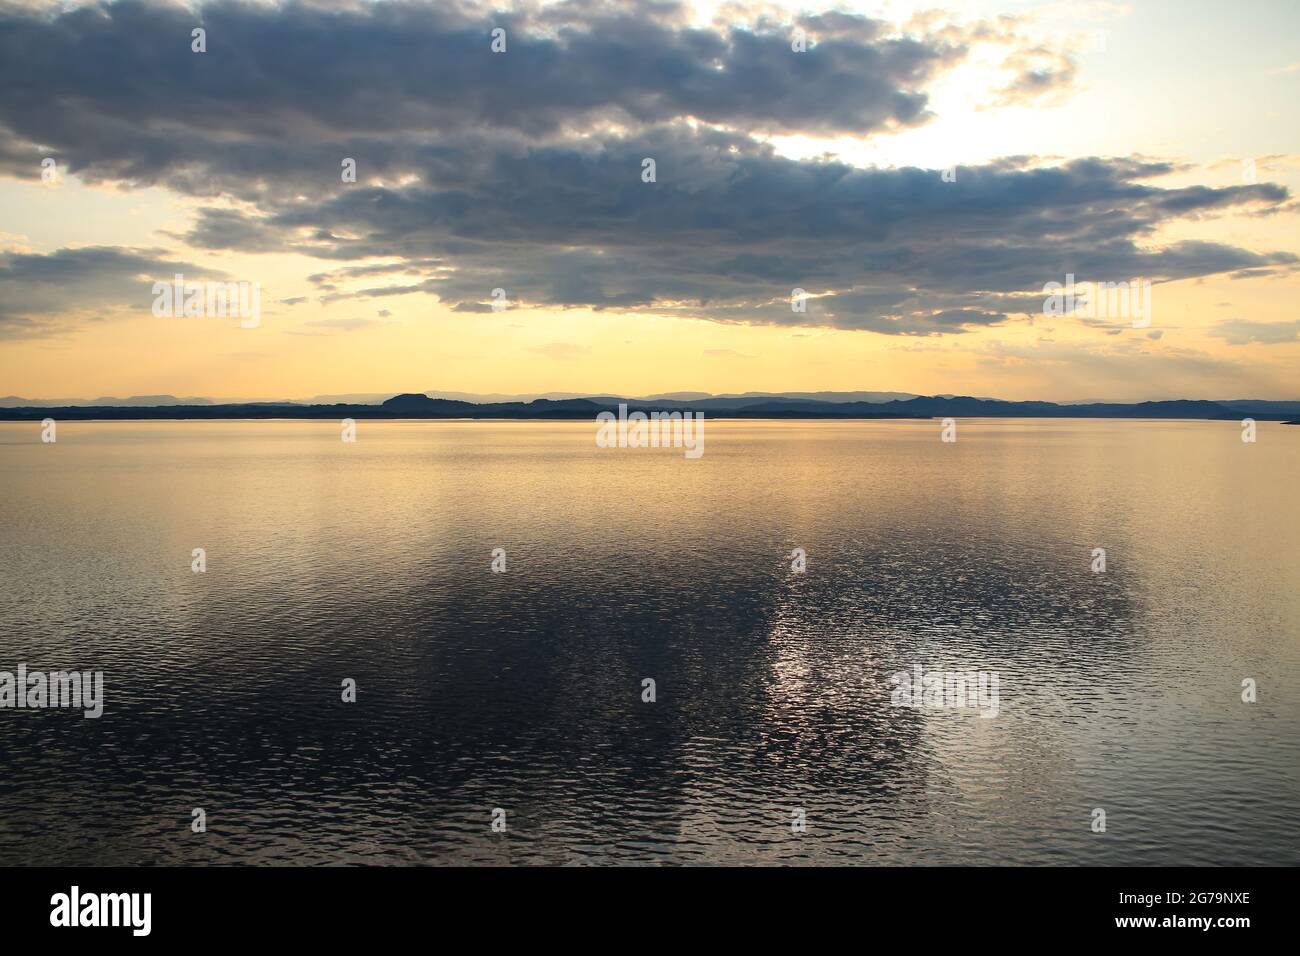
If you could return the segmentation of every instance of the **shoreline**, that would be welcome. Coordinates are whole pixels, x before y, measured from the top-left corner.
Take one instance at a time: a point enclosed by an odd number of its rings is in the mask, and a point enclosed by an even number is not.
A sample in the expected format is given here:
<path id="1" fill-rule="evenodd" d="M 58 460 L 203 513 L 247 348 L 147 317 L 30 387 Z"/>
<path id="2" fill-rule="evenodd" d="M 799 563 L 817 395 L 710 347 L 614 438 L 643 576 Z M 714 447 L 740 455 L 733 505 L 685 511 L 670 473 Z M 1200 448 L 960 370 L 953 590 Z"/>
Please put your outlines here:
<path id="1" fill-rule="evenodd" d="M 328 415 L 320 414 L 293 416 L 275 415 L 260 416 L 256 415 L 157 415 L 118 416 L 49 414 L 50 410 L 42 410 L 45 414 L 13 417 L 0 409 L 0 423 L 39 423 L 48 418 L 63 422 L 105 423 L 158 421 L 163 422 L 336 422 L 344 418 L 367 421 L 398 422 L 596 422 L 595 416 L 551 415 L 513 416 L 493 415 L 471 416 L 426 416 L 376 415 Z M 1173 421 L 1238 422 L 1238 417 L 1121 415 L 1000 415 L 978 414 L 939 416 L 901 415 L 820 415 L 814 414 L 762 415 L 706 414 L 705 421 L 936 421 L 948 416 L 956 420 L 1021 421 L 1108 421 L 1163 422 Z M 1289 421 L 1256 415 L 1254 420 L 1285 425 L 1300 425 L 1300 421 Z"/>
<path id="2" fill-rule="evenodd" d="M 898 420 L 995 419 L 1273 421 L 1295 422 L 1300 402 L 1180 400 L 1068 404 L 1040 401 L 1009 401 L 961 396 L 925 397 L 879 402 L 763 398 L 736 406 L 712 400 L 630 400 L 612 397 L 475 403 L 461 400 L 433 399 L 422 393 L 403 393 L 380 403 L 349 403 L 222 402 L 209 404 L 67 405 L 23 405 L 0 407 L 0 421 L 148 421 L 260 420 L 527 421 L 602 421 L 607 415 L 682 418 L 696 415 L 715 420 Z"/>

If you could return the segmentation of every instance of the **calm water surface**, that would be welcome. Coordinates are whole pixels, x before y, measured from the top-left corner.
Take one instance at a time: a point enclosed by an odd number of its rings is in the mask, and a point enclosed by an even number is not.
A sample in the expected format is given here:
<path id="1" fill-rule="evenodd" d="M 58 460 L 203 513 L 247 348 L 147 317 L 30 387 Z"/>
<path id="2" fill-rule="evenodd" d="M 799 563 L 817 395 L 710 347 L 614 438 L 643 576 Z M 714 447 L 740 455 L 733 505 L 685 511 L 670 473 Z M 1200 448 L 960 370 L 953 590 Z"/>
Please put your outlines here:
<path id="1" fill-rule="evenodd" d="M 102 669 L 107 701 L 98 721 L 67 710 L 0 710 L 0 864 L 291 863 L 845 863 L 1300 864 L 1300 428 L 1260 422 L 1258 443 L 1242 444 L 1237 422 L 960 421 L 957 444 L 940 443 L 938 422 L 708 422 L 702 459 L 671 450 L 596 448 L 594 423 L 360 422 L 357 444 L 342 443 L 338 422 L 60 423 L 56 445 L 41 444 L 39 424 L 0 424 L 0 670 Z M 891 674 L 914 666 L 999 672 L 999 715 L 890 706 Z M 490 832 L 491 808 L 507 809 L 508 833 Z M 808 572 L 791 574 L 789 553 L 806 548 Z M 208 833 L 190 832 L 192 808 L 206 809 Z M 1107 572 L 1091 573 L 1092 548 L 1107 548 Z M 507 573 L 488 570 L 495 547 L 507 549 Z M 358 681 L 358 703 L 340 702 L 345 677 Z M 208 572 L 191 572 L 193 548 L 207 549 Z M 1245 677 L 1258 681 L 1258 703 L 1240 701 Z M 792 809 L 806 810 L 808 833 L 791 833 Z M 641 702 L 642 678 L 657 681 L 658 702 Z M 1107 833 L 1090 832 L 1095 807 L 1106 809 Z"/>

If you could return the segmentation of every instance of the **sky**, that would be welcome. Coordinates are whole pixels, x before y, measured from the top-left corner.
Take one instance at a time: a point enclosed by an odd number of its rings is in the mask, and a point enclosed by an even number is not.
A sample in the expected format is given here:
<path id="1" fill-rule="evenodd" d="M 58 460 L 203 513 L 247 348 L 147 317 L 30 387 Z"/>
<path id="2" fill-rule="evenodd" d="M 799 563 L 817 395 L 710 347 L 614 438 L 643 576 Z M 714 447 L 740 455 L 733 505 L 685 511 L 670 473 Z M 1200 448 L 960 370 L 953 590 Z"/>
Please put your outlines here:
<path id="1" fill-rule="evenodd" d="M 901 2 L 836 4 L 601 2 L 467 4 L 414 2 L 0 2 L 0 394 L 39 398 L 156 394 L 242 399 L 414 391 L 524 394 L 878 390 L 1055 400 L 1300 399 L 1300 144 L 1300 3 L 1280 2 Z M 158 287 L 180 273 L 186 282 L 242 283 L 258 292 L 257 322 L 219 315 L 157 314 Z M 1147 290 L 1118 311 L 1045 308 L 1044 287 L 1067 278 Z"/>

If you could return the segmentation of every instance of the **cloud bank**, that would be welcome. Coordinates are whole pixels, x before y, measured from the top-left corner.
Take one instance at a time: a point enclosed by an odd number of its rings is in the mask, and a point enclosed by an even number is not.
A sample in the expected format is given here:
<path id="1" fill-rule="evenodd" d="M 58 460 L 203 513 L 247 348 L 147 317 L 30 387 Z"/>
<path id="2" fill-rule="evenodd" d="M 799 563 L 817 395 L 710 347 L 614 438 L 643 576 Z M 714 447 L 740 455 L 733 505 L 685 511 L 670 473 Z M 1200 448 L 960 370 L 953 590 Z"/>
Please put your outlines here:
<path id="1" fill-rule="evenodd" d="M 838 12 L 698 28 L 679 4 L 650 2 L 523 4 L 504 12 L 457 2 L 247 3 L 222 0 L 194 6 L 135 0 L 43 10 L 0 0 L 0 172 L 35 178 L 46 155 L 85 181 L 163 187 L 204 202 L 183 240 L 198 249 L 307 255 L 339 264 L 310 278 L 323 303 L 425 293 L 465 316 L 490 311 L 495 288 L 514 306 L 653 312 L 730 323 L 831 327 L 905 336 L 953 335 L 1030 318 L 1041 309 L 1043 283 L 1074 274 L 1082 281 L 1174 280 L 1219 274 L 1264 275 L 1295 269 L 1295 255 L 1209 242 L 1160 242 L 1161 229 L 1181 219 L 1279 211 L 1291 201 L 1286 188 L 1268 184 L 1220 187 L 1160 185 L 1171 163 L 1090 157 L 1049 166 L 1027 156 L 957 170 L 955 178 L 922 168 L 861 169 L 832 159 L 795 161 L 776 153 L 769 134 L 873 136 L 928 122 L 931 87 L 981 43 L 1001 43 L 1018 77 L 995 98 L 1067 90 L 1076 74 L 1068 55 L 1021 44 L 1002 24 L 900 30 L 880 20 Z M 48 255 L 50 269 L 81 260 L 87 295 L 102 294 L 104 281 L 174 265 L 100 256 L 95 272 L 82 249 Z M 58 295 L 18 297 L 0 328 L 31 330 L 35 315 L 75 299 L 74 282 Z M 0 259 L 0 283 L 17 284 L 40 270 L 36 258 Z M 191 52 L 191 30 L 205 29 L 207 52 Z M 345 160 L 356 162 L 356 183 L 339 175 Z M 493 52 L 493 30 L 503 30 L 504 52 Z M 805 52 L 791 49 L 798 30 L 808 37 Z"/>

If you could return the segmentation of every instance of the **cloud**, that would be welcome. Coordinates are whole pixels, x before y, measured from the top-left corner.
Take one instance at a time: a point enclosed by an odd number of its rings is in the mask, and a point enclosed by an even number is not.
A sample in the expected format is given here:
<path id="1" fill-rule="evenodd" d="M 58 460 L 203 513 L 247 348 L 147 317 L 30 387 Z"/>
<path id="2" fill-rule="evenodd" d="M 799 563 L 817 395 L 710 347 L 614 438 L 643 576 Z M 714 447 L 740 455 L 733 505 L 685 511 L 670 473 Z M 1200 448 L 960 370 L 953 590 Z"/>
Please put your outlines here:
<path id="1" fill-rule="evenodd" d="M 1222 273 L 1283 272 L 1294 268 L 1296 256 L 1200 241 L 1158 244 L 1159 229 L 1180 219 L 1265 210 L 1288 200 L 1288 190 L 1276 184 L 1162 187 L 1151 182 L 1173 171 L 1171 164 L 1093 157 L 1047 167 L 1022 157 L 963 169 L 958 183 L 946 183 L 935 169 L 862 169 L 833 161 L 797 161 L 778 156 L 769 146 L 732 133 L 668 126 L 637 134 L 512 149 L 481 141 L 445 147 L 436 173 L 406 186 L 348 188 L 317 199 L 265 200 L 246 225 L 257 246 L 272 240 L 283 250 L 353 263 L 318 277 L 332 282 L 380 271 L 419 272 L 414 282 L 330 291 L 322 301 L 422 293 L 437 296 L 458 312 L 487 312 L 492 288 L 505 288 L 513 306 L 647 311 L 727 322 L 857 328 L 886 334 L 940 335 L 993 325 L 1040 311 L 1042 285 L 1074 272 L 1080 281 L 1175 280 Z M 657 158 L 657 182 L 641 182 L 640 157 Z M 202 246 L 208 234 L 204 210 L 188 240 Z M 796 287 L 810 294 L 804 313 L 789 307 Z M 239 232 L 222 209 L 226 235 Z"/>
<path id="2" fill-rule="evenodd" d="M 1093 343 L 1065 342 L 1018 344 L 998 341 L 981 343 L 974 351 L 983 366 L 996 368 L 1008 383 L 1020 378 L 1031 391 L 1037 391 L 1048 381 L 1059 386 L 1062 394 L 1103 395 L 1113 402 L 1186 397 L 1188 381 L 1195 381 L 1200 394 L 1232 394 L 1243 388 L 1259 387 L 1262 372 L 1258 363 L 1240 362 L 1212 356 L 1200 351 L 1159 346 L 1143 338 L 1105 339 Z M 1269 369 L 1266 376 L 1284 388 L 1286 376 Z"/>
<path id="3" fill-rule="evenodd" d="M 151 288 L 155 280 L 171 282 L 177 272 L 191 280 L 227 279 L 223 273 L 167 258 L 163 250 L 99 246 L 61 249 L 51 253 L 0 252 L 0 337 L 47 336 L 69 331 L 84 321 L 99 321 L 103 309 L 127 308 L 146 313 L 151 310 L 154 298 Z M 95 310 L 95 316 L 80 314 Z"/>
<path id="4" fill-rule="evenodd" d="M 424 294 L 465 315 L 492 311 L 492 289 L 506 289 L 509 307 L 650 312 L 719 322 L 856 329 L 897 336 L 943 336 L 1030 319 L 1041 307 L 1041 286 L 1072 272 L 1083 281 L 1174 280 L 1226 273 L 1245 278 L 1294 270 L 1295 255 L 1207 242 L 1161 242 L 1161 230 L 1177 220 L 1276 212 L 1291 200 L 1282 185 L 1160 186 L 1174 164 L 1130 158 L 1085 158 L 1050 166 L 1022 156 L 962 169 L 958 182 L 944 182 L 936 169 L 857 168 L 835 160 L 788 160 L 764 140 L 768 132 L 868 136 L 928 121 L 928 88 L 980 43 L 1000 45 L 1015 79 L 1002 95 L 1030 99 L 1069 87 L 1072 62 L 996 22 L 963 27 L 922 18 L 905 33 L 867 17 L 837 12 L 799 16 L 813 43 L 804 54 L 790 50 L 791 24 L 770 15 L 712 30 L 693 27 L 683 6 L 669 2 L 523 4 L 508 10 L 411 0 L 350 4 L 209 2 L 193 9 L 152 0 L 122 0 L 42 11 L 0 4 L 0 168 L 29 178 L 39 174 L 39 142 L 84 180 L 162 186 L 207 201 L 183 238 L 196 249 L 305 255 L 336 264 L 309 277 L 323 304 Z M 187 37 L 196 17 L 208 29 L 208 53 L 192 54 Z M 491 53 L 490 29 L 507 30 L 507 53 Z M 356 159 L 358 182 L 341 182 L 341 159 Z M 656 161 L 656 182 L 641 181 L 642 159 Z M 805 312 L 790 308 L 796 287 L 809 293 Z"/>
<path id="5" fill-rule="evenodd" d="M 1003 62 L 1002 68 L 1015 74 L 1009 83 L 995 92 L 994 106 L 1018 105 L 1034 105 L 1057 100 L 1073 89 L 1078 77 L 1078 65 L 1068 52 L 1043 46 L 1013 50 Z"/>
<path id="6" fill-rule="evenodd" d="M 1219 322 L 1206 333 L 1212 337 L 1223 338 L 1229 345 L 1260 344 L 1278 344 L 1294 342 L 1300 337 L 1300 320 L 1270 322 L 1232 319 Z"/>
<path id="7" fill-rule="evenodd" d="M 413 151 L 436 155 L 439 140 L 477 130 L 539 140 L 604 126 L 640 127 L 683 120 L 750 130 L 858 135 L 922 124 L 929 118 L 927 85 L 968 53 L 960 33 L 901 35 L 866 17 L 835 13 L 801 20 L 814 41 L 805 53 L 791 50 L 791 24 L 763 20 L 712 30 L 689 25 L 686 6 L 671 2 L 571 2 L 548 5 L 525 3 L 503 11 L 486 4 L 391 0 L 330 8 L 313 3 L 260 3 L 214 0 L 192 8 L 159 0 L 119 0 L 50 11 L 0 5 L 0 160 L 16 175 L 37 176 L 41 155 L 51 155 L 82 178 L 157 183 L 193 194 L 271 188 L 291 164 L 304 177 L 338 178 L 341 159 L 355 156 L 362 176 L 393 170 Z M 199 23 L 207 30 L 207 53 L 190 52 L 190 30 Z M 506 30 L 507 52 L 492 53 L 491 30 Z"/>

